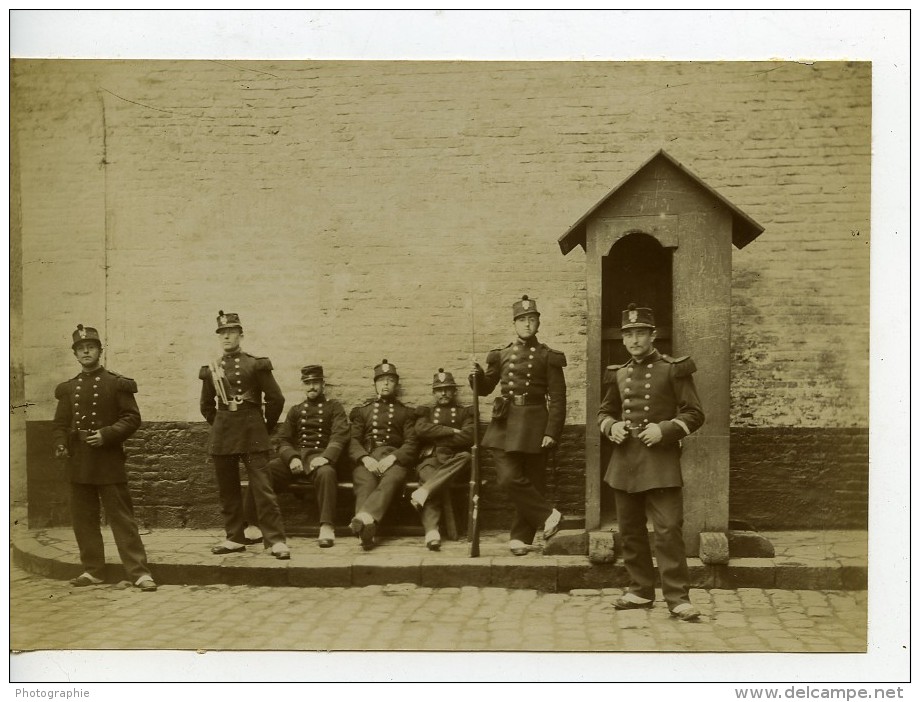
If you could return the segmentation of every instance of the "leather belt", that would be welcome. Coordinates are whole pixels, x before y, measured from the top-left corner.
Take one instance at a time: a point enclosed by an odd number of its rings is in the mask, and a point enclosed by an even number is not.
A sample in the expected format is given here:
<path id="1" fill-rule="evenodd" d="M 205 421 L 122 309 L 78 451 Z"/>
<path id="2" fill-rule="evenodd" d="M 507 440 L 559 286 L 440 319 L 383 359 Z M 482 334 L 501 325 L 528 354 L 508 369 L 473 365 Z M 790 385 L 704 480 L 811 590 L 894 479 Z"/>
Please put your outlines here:
<path id="1" fill-rule="evenodd" d="M 545 395 L 536 395 L 524 394 L 522 395 L 515 395 L 511 396 L 512 404 L 519 406 L 526 405 L 538 405 L 545 404 Z"/>
<path id="2" fill-rule="evenodd" d="M 235 403 L 235 407 L 232 405 L 224 405 L 218 402 L 218 411 L 233 411 L 244 410 L 261 409 L 260 405 L 247 401 L 230 401 Z"/>

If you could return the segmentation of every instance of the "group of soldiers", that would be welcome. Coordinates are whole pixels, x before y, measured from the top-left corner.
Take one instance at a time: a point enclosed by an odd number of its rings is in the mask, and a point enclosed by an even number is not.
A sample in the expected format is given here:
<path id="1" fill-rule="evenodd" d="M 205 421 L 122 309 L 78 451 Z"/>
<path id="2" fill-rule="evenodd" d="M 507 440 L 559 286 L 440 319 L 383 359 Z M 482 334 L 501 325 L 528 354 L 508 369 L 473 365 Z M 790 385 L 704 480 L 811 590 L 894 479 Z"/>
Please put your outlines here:
<path id="1" fill-rule="evenodd" d="M 398 400 L 399 376 L 396 366 L 385 359 L 373 368 L 374 398 L 346 413 L 340 402 L 326 396 L 323 366 L 307 365 L 300 370 L 305 399 L 291 408 L 278 427 L 285 401 L 269 359 L 242 352 L 243 327 L 238 314 L 219 312 L 216 321 L 222 357 L 201 368 L 200 411 L 210 426 L 208 449 L 215 471 L 226 538 L 210 550 L 217 555 L 241 552 L 259 540 L 276 559 L 291 558 L 276 493 L 297 480 L 313 483 L 319 518 L 319 548 L 334 546 L 338 465 L 349 460 L 356 505 L 349 527 L 366 551 L 376 547 L 379 524 L 415 472 L 420 486 L 408 497 L 420 514 L 427 549 L 440 550 L 441 506 L 447 487 L 470 466 L 475 422 L 473 408 L 458 405 L 455 377 L 440 367 L 432 378 L 433 405 L 412 409 Z M 623 342 L 632 360 L 607 369 L 605 396 L 597 419 L 600 432 L 615 445 L 605 480 L 613 489 L 631 587 L 615 604 L 619 610 L 653 606 L 655 583 L 646 520 L 651 517 L 656 533 L 655 547 L 665 600 L 674 616 L 687 621 L 700 617 L 689 601 L 689 581 L 682 534 L 680 441 L 704 423 L 692 377 L 695 367 L 689 358 L 674 359 L 656 352 L 653 311 L 633 305 L 623 312 Z M 102 342 L 96 329 L 78 325 L 71 345 L 82 372 L 57 387 L 53 439 L 55 455 L 68 465 L 74 530 L 85 572 L 70 582 L 77 587 L 103 582 L 104 557 L 99 518 L 103 504 L 123 563 L 134 585 L 145 591 L 156 590 L 136 524 L 127 484 L 123 443 L 140 425 L 135 382 L 101 367 Z M 481 444 L 492 452 L 499 486 L 513 506 L 508 547 L 515 556 L 528 554 L 539 531 L 547 541 L 558 533 L 564 517 L 545 495 L 546 455 L 560 440 L 566 417 L 565 355 L 539 342 L 540 311 L 526 294 L 512 304 L 514 341 L 488 352 L 485 368 L 474 362 L 467 378 L 477 398 L 499 390 L 492 403 L 490 421 Z M 247 470 L 248 490 L 244 493 L 240 480 L 240 462 Z"/>

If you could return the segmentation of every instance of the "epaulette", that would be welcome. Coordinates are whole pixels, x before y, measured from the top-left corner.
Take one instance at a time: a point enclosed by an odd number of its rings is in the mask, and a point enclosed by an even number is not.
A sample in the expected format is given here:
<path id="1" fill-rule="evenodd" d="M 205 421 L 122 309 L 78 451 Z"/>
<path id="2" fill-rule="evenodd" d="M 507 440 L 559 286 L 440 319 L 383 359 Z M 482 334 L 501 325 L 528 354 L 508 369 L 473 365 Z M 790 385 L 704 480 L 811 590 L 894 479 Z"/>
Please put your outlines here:
<path id="1" fill-rule="evenodd" d="M 252 357 L 255 361 L 255 365 L 257 370 L 265 370 L 269 371 L 273 370 L 272 363 L 268 357 Z"/>
<path id="2" fill-rule="evenodd" d="M 567 361 L 564 353 L 553 349 L 545 344 L 542 345 L 549 353 L 548 359 L 552 365 L 556 365 L 560 367 L 567 367 Z"/>
<path id="3" fill-rule="evenodd" d="M 54 392 L 55 398 L 59 400 L 68 395 L 70 390 L 70 384 L 73 379 L 66 381 L 62 382 L 57 385 Z"/>
<path id="4" fill-rule="evenodd" d="M 694 361 L 689 355 L 676 358 L 663 354 L 662 353 L 661 358 L 674 366 L 674 377 L 684 377 L 693 374 L 697 369 Z"/>
<path id="5" fill-rule="evenodd" d="M 205 365 L 200 368 L 199 375 L 199 379 L 205 380 L 210 377 L 210 371 L 209 366 Z"/>
<path id="6" fill-rule="evenodd" d="M 134 393 L 138 391 L 137 385 L 135 380 L 110 371 L 108 371 L 116 380 L 116 386 L 119 391 Z"/>

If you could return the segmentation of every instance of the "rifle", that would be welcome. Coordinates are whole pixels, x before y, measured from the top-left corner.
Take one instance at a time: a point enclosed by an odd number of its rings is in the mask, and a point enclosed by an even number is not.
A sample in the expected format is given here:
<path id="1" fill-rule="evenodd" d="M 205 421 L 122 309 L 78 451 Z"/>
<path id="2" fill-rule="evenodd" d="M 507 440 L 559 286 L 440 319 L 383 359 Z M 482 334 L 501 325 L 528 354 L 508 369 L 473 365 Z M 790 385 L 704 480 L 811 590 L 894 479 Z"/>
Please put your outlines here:
<path id="1" fill-rule="evenodd" d="M 468 529 L 470 542 L 469 557 L 479 557 L 480 553 L 479 504 L 481 483 L 479 453 L 479 409 L 478 374 L 474 373 L 472 377 L 473 405 L 473 443 L 471 450 L 470 502 L 469 506 Z"/>
<path id="2" fill-rule="evenodd" d="M 473 443 L 471 449 L 471 461 L 469 510 L 468 519 L 468 534 L 470 542 L 469 557 L 479 557 L 480 549 L 479 506 L 481 483 L 479 452 L 479 432 L 480 426 L 478 380 L 478 373 L 474 372 L 472 376 L 473 412 Z M 475 355 L 475 314 L 472 287 L 470 291 L 471 321 L 473 351 Z"/>

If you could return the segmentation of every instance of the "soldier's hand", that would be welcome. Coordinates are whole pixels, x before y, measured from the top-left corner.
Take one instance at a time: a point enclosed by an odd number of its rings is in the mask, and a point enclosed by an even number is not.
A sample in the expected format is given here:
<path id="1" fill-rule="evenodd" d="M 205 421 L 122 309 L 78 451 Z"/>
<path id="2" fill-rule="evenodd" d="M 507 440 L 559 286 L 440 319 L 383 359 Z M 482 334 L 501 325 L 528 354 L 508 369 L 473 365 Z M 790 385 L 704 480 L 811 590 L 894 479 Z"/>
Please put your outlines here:
<path id="1" fill-rule="evenodd" d="M 544 449 L 553 448 L 557 443 L 554 438 L 544 434 L 542 441 L 542 448 Z"/>
<path id="2" fill-rule="evenodd" d="M 395 454 L 390 454 L 382 459 L 378 462 L 378 466 L 381 474 L 390 468 L 396 462 L 396 458 Z"/>
<path id="3" fill-rule="evenodd" d="M 649 424 L 637 437 L 647 446 L 651 447 L 659 443 L 663 439 L 661 430 L 658 424 Z"/>
<path id="4" fill-rule="evenodd" d="M 325 465 L 329 463 L 328 459 L 322 456 L 316 456 L 311 460 L 310 465 L 311 470 L 316 470 L 319 466 Z"/>
<path id="5" fill-rule="evenodd" d="M 370 456 L 365 456 L 360 459 L 365 468 L 372 473 L 379 474 L 378 466 L 379 466 L 378 462 Z"/>
<path id="6" fill-rule="evenodd" d="M 54 457 L 57 459 L 65 459 L 69 458 L 69 452 L 66 446 L 60 445 L 55 447 L 54 452 Z"/>
<path id="7" fill-rule="evenodd" d="M 88 435 L 86 439 L 86 443 L 94 447 L 99 447 L 103 446 L 104 440 L 102 436 L 100 430 Z"/>
<path id="8" fill-rule="evenodd" d="M 474 362 L 470 370 L 470 375 L 479 375 L 484 373 L 483 369 L 478 363 Z"/>
<path id="9" fill-rule="evenodd" d="M 621 444 L 625 439 L 627 435 L 625 427 L 625 422 L 621 421 L 613 424 L 608 431 L 608 437 L 614 444 Z"/>
<path id="10" fill-rule="evenodd" d="M 289 466 L 290 470 L 293 475 L 302 475 L 305 473 L 303 463 L 301 459 L 297 457 L 291 459 Z"/>

